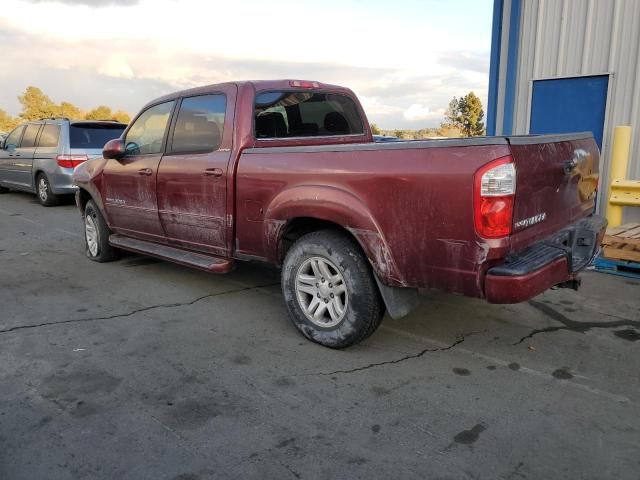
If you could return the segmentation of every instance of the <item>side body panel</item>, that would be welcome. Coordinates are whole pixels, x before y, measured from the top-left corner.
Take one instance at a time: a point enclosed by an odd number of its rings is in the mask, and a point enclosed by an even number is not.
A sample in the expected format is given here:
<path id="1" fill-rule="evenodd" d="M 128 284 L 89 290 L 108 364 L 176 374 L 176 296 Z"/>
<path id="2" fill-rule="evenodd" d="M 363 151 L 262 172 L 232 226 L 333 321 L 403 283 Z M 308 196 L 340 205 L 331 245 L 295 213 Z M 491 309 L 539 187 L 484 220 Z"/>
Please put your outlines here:
<path id="1" fill-rule="evenodd" d="M 156 191 L 157 170 L 163 153 L 146 155 L 128 156 L 118 160 L 112 159 L 106 161 L 102 175 L 102 184 L 101 195 L 109 225 L 116 233 L 154 240 L 163 238 L 164 234 L 158 214 Z"/>
<path id="2" fill-rule="evenodd" d="M 177 154 L 169 153 L 164 155 L 159 167 L 157 181 L 157 192 L 158 210 L 162 226 L 169 241 L 179 246 L 224 256 L 230 255 L 230 246 L 227 240 L 227 184 L 233 180 L 228 173 L 231 154 L 235 113 L 236 85 L 225 85 L 207 94 L 224 94 L 226 98 L 226 110 L 221 142 L 217 150 L 207 153 L 185 153 Z"/>
<path id="3" fill-rule="evenodd" d="M 396 286 L 435 287 L 475 296 L 481 295 L 481 272 L 490 249 L 504 250 L 505 245 L 499 241 L 490 243 L 478 240 L 474 230 L 472 203 L 473 173 L 482 165 L 493 159 L 510 154 L 506 142 L 497 140 L 495 144 L 460 146 L 438 146 L 432 142 L 422 148 L 378 144 L 371 148 L 328 151 L 309 149 L 251 149 L 242 154 L 237 173 L 237 226 L 236 237 L 238 254 L 262 257 L 274 262 L 279 262 L 277 245 L 283 228 L 289 220 L 300 217 L 312 217 L 334 222 L 347 228 L 359 241 L 378 275 L 385 284 Z"/>

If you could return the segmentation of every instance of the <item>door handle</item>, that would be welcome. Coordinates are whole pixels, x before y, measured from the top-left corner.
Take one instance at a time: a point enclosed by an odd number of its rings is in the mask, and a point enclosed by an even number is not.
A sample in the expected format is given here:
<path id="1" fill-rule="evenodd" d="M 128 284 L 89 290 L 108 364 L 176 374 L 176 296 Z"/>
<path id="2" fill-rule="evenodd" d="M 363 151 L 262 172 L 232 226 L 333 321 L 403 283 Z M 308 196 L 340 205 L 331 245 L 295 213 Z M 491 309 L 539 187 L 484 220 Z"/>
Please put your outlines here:
<path id="1" fill-rule="evenodd" d="M 210 169 L 205 169 L 203 172 L 204 175 L 208 176 L 221 177 L 223 173 L 222 169 L 218 168 L 208 168 Z"/>
<path id="2" fill-rule="evenodd" d="M 146 176 L 152 175 L 153 171 L 151 168 L 144 168 L 138 170 L 139 175 L 148 175 Z"/>

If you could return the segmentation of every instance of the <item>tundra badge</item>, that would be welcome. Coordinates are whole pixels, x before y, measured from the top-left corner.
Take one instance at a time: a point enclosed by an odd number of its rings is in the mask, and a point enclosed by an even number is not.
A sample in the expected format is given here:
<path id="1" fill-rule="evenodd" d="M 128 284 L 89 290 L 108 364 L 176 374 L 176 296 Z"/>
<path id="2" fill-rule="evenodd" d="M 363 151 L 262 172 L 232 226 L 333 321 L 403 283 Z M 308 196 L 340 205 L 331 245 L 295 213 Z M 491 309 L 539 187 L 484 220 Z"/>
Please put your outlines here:
<path id="1" fill-rule="evenodd" d="M 546 219 L 546 211 L 536 215 L 522 220 L 517 221 L 514 225 L 515 229 L 525 228 L 541 222 Z"/>

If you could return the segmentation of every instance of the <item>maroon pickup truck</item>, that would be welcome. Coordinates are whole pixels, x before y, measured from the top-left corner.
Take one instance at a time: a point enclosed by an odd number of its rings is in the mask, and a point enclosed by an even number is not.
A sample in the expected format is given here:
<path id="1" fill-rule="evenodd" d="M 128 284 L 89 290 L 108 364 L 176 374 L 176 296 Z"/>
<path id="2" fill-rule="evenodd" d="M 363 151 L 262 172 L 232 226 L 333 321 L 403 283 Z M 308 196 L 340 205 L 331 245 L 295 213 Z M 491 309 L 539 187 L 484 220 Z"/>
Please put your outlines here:
<path id="1" fill-rule="evenodd" d="M 593 213 L 598 180 L 599 152 L 591 134 L 495 137 L 421 141 L 375 142 L 360 103 L 349 89 L 310 81 L 284 80 L 225 83 L 187 90 L 162 97 L 145 106 L 121 137 L 106 144 L 103 158 L 85 162 L 74 171 L 78 206 L 84 218 L 87 257 L 98 262 L 113 260 L 119 249 L 142 253 L 215 273 L 230 272 L 238 260 L 258 260 L 282 266 L 282 291 L 293 324 L 309 339 L 335 349 L 357 343 L 375 331 L 386 310 L 393 319 L 407 314 L 415 305 L 420 288 L 436 288 L 497 303 L 520 303 L 554 286 L 578 287 L 577 273 L 592 261 L 603 235 L 607 221 Z"/>

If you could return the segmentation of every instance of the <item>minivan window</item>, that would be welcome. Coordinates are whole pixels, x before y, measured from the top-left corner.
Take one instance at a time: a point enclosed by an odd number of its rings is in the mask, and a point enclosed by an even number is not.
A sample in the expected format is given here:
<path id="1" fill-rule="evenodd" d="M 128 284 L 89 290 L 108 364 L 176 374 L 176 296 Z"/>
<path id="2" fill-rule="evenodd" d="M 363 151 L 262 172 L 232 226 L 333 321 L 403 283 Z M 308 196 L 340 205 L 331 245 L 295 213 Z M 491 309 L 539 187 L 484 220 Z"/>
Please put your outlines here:
<path id="1" fill-rule="evenodd" d="M 199 152 L 210 152 L 219 148 L 222 140 L 226 102 L 226 97 L 221 94 L 214 94 L 183 98 L 179 111 L 173 135 L 171 149 L 172 153 Z"/>
<path id="2" fill-rule="evenodd" d="M 272 91 L 260 93 L 256 96 L 255 113 L 255 134 L 257 139 L 291 137 L 306 137 L 363 134 L 364 130 L 362 121 L 355 103 L 351 98 L 345 95 L 304 91 Z"/>
<path id="3" fill-rule="evenodd" d="M 175 101 L 171 101 L 150 107 L 137 118 L 127 133 L 125 141 L 125 146 L 127 155 L 135 155 L 152 154 L 161 153 L 164 136 L 170 116 Z"/>
<path id="4" fill-rule="evenodd" d="M 45 148 L 57 147 L 59 139 L 60 126 L 51 124 L 46 124 L 43 129 L 38 142 L 38 147 Z"/>
<path id="5" fill-rule="evenodd" d="M 41 128 L 41 124 L 30 124 L 26 126 L 25 132 L 20 146 L 22 148 L 31 148 L 35 147 L 36 139 L 38 132 Z"/>
<path id="6" fill-rule="evenodd" d="M 107 142 L 120 137 L 126 126 L 121 124 L 98 124 L 81 123 L 77 124 L 71 124 L 69 128 L 70 142 L 70 148 L 75 149 L 102 149 Z"/>
<path id="7" fill-rule="evenodd" d="M 24 125 L 21 125 L 14 129 L 9 135 L 6 139 L 5 144 L 5 148 L 9 146 L 9 145 L 13 145 L 13 147 L 19 147 L 20 140 L 24 129 Z"/>

